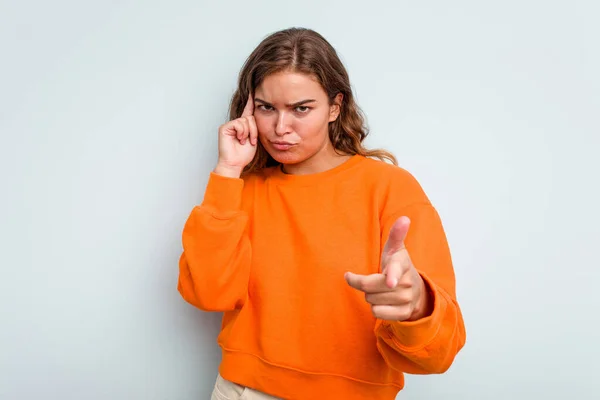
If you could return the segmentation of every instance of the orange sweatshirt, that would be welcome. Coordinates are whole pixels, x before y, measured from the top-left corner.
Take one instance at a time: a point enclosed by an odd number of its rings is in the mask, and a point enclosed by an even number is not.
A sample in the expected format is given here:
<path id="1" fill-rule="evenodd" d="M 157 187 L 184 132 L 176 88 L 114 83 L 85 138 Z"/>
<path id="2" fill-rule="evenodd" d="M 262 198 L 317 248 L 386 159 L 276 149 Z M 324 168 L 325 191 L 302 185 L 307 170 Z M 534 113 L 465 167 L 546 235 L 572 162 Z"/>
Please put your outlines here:
<path id="1" fill-rule="evenodd" d="M 402 168 L 357 155 L 335 168 L 312 175 L 285 175 L 277 166 L 237 180 L 211 173 L 202 204 L 193 209 L 183 229 L 183 253 L 180 259 L 178 290 L 186 301 L 205 311 L 225 311 L 218 340 L 223 356 L 219 370 L 224 379 L 285 399 L 393 399 L 404 384 L 403 373 L 420 374 L 441 373 L 448 369 L 465 342 L 465 328 L 455 293 L 455 281 L 450 252 L 439 216 L 415 178 Z M 412 322 L 379 320 L 374 317 L 364 295 L 347 284 L 343 273 L 371 274 L 380 272 L 380 257 L 391 226 L 400 216 L 409 216 L 411 223 L 405 243 L 412 260 L 430 290 L 434 306 L 431 316 Z"/>

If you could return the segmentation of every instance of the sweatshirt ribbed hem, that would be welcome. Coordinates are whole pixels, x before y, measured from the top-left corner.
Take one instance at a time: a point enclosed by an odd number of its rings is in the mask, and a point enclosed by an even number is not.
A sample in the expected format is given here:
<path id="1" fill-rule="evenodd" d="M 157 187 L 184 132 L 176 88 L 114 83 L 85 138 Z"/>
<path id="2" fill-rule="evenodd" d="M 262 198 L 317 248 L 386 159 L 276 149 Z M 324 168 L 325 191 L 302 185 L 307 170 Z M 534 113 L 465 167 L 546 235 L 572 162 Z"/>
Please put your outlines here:
<path id="1" fill-rule="evenodd" d="M 351 400 L 393 400 L 402 388 L 403 382 L 399 385 L 363 382 L 342 376 L 319 373 L 309 373 L 270 364 L 251 354 L 233 351 L 223 350 L 223 357 L 219 370 L 223 378 L 236 383 L 283 399 L 300 400 L 330 399 Z"/>

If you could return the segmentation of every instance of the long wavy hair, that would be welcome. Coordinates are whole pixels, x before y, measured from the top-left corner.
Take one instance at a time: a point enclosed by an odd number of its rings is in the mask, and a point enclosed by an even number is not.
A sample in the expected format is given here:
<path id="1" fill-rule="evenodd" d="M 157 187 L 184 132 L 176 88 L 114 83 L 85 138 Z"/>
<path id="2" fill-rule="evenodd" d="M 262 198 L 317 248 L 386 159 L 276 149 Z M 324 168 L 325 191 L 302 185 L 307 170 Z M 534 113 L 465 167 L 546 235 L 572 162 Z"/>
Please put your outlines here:
<path id="1" fill-rule="evenodd" d="M 265 38 L 247 58 L 239 74 L 238 86 L 230 101 L 229 116 L 230 120 L 239 118 L 249 97 L 268 75 L 284 71 L 303 73 L 311 76 L 317 80 L 327 94 L 331 106 L 337 93 L 342 93 L 343 97 L 339 116 L 328 127 L 330 141 L 337 152 L 348 155 L 361 155 L 387 161 L 397 165 L 397 161 L 394 155 L 387 151 L 378 149 L 370 150 L 364 147 L 363 142 L 369 133 L 363 113 L 355 102 L 348 74 L 336 51 L 324 37 L 311 29 L 301 28 L 290 28 L 273 33 Z M 244 168 L 244 175 L 267 167 L 279 165 L 258 141 L 256 154 L 252 161 Z"/>

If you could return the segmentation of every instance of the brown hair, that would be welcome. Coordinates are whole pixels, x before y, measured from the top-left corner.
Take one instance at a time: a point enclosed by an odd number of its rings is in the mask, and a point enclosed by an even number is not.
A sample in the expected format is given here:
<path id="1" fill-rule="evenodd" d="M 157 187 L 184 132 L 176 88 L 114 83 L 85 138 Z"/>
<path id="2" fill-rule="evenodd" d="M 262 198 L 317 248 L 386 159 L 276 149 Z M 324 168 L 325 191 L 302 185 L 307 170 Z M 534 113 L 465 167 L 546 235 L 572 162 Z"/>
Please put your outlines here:
<path id="1" fill-rule="evenodd" d="M 336 151 L 344 154 L 353 155 L 357 154 L 389 161 L 397 166 L 395 156 L 386 150 L 367 150 L 362 143 L 369 132 L 362 112 L 354 100 L 347 71 L 338 56 L 335 50 L 325 38 L 315 31 L 304 28 L 290 28 L 273 33 L 265 38 L 250 55 L 245 62 L 239 74 L 238 87 L 231 100 L 229 114 L 231 120 L 240 117 L 250 94 L 271 74 L 283 71 L 304 73 L 313 77 L 319 82 L 329 97 L 330 105 L 337 94 L 342 92 L 343 96 L 339 117 L 334 121 L 329 123 L 329 137 Z M 258 141 L 256 156 L 244 169 L 245 174 L 278 164 Z"/>

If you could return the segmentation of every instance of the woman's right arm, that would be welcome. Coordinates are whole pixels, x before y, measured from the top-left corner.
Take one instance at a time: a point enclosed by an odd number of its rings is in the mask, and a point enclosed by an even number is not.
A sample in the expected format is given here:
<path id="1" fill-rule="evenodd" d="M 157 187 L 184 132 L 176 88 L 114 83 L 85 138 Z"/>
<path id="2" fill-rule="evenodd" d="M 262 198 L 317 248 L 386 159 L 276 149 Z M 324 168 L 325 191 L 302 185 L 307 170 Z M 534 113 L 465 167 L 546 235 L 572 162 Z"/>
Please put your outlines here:
<path id="1" fill-rule="evenodd" d="M 180 258 L 178 289 L 184 299 L 198 308 L 208 311 L 226 311 L 241 308 L 246 299 L 251 260 L 251 248 L 248 233 L 249 218 L 246 210 L 252 205 L 246 204 L 242 208 L 242 200 L 245 182 L 240 176 L 244 167 L 251 162 L 256 152 L 258 132 L 253 116 L 254 106 L 253 98 L 250 94 L 241 117 L 228 122 L 219 128 L 219 161 L 215 170 L 211 172 L 202 203 L 193 209 L 183 229 L 183 253 Z"/>
<path id="2" fill-rule="evenodd" d="M 242 210 L 242 194 L 244 183 L 243 179 L 226 176 L 211 172 L 202 204 L 194 208 L 185 224 L 182 237 L 183 245 L 183 253 L 180 258 L 178 290 L 186 301 L 205 311 L 225 311 L 240 308 L 245 302 L 251 262 L 251 249 L 248 233 L 248 214 Z"/>

